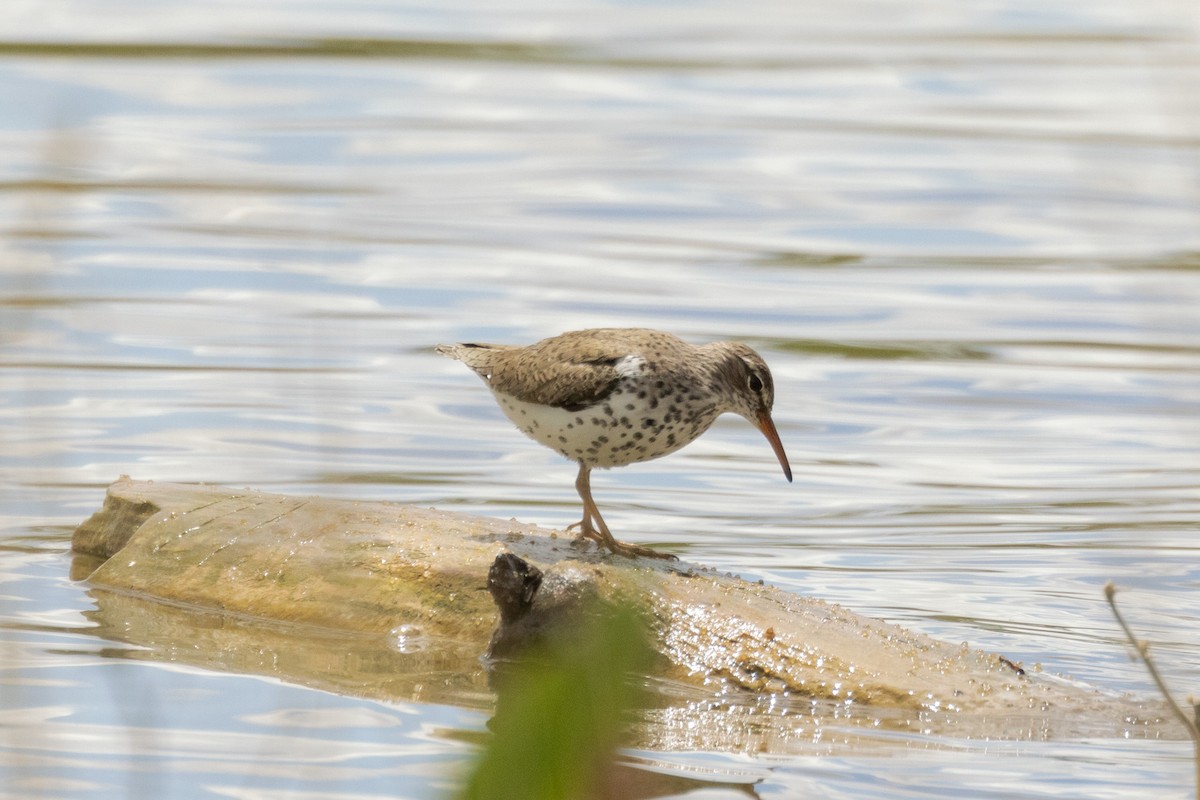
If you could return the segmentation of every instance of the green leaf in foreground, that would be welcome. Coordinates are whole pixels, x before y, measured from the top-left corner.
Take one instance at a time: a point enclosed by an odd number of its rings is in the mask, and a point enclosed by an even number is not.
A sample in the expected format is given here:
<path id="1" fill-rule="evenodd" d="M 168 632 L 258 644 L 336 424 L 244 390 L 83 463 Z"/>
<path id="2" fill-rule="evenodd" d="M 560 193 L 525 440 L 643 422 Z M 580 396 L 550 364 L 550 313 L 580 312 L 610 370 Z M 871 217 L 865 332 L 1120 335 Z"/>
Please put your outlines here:
<path id="1" fill-rule="evenodd" d="M 621 608 L 610 614 L 594 616 L 575 629 L 555 637 L 521 663 L 507 666 L 501 677 L 496 712 L 490 724 L 494 736 L 477 763 L 460 797 L 472 800 L 579 800 L 605 796 L 606 775 L 626 724 L 628 711 L 638 703 L 642 679 L 651 657 L 643 624 L 632 610 Z"/>

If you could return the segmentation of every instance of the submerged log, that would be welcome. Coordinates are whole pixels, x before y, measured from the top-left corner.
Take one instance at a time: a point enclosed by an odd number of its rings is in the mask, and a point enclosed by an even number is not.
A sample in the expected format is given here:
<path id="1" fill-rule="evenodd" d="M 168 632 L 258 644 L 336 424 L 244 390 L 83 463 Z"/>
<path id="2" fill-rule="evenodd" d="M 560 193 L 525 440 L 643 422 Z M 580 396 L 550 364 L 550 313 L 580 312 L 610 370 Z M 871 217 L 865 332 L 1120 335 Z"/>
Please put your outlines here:
<path id="1" fill-rule="evenodd" d="M 525 524 L 390 503 L 294 497 L 220 487 L 139 482 L 123 478 L 109 488 L 103 508 L 75 530 L 76 578 L 87 578 L 97 598 L 100 635 L 158 647 L 163 656 L 212 667 L 269 673 L 300 682 L 358 694 L 426 699 L 431 682 L 485 695 L 486 679 L 479 660 L 492 643 L 499 616 L 486 587 L 489 569 L 506 553 L 540 569 L 543 578 L 520 613 L 523 621 L 560 617 L 581 596 L 632 603 L 646 614 L 661 657 L 661 679 L 688 697 L 685 707 L 728 732 L 728 719 L 714 720 L 715 706 L 694 701 L 719 693 L 727 709 L 755 693 L 773 693 L 803 707 L 810 723 L 824 715 L 840 724 L 1007 738 L 1096 735 L 1156 735 L 1162 709 L 1045 675 L 1027 674 L 997 655 L 947 643 L 822 602 L 684 563 L 621 557 L 575 546 L 570 537 Z M 358 653 L 362 671 L 326 668 L 330 652 Z"/>

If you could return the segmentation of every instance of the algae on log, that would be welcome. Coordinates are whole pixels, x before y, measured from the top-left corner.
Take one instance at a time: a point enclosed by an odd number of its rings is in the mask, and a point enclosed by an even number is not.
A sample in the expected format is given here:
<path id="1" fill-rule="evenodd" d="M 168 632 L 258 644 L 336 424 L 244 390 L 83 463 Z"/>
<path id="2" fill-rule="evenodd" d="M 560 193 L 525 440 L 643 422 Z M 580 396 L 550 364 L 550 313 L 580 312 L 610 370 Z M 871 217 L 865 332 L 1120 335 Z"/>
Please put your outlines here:
<path id="1" fill-rule="evenodd" d="M 431 683 L 485 694 L 487 681 L 479 664 L 499 617 L 485 588 L 488 571 L 498 555 L 509 552 L 537 566 L 546 576 L 530 613 L 553 615 L 580 593 L 632 603 L 648 616 L 662 656 L 662 680 L 693 685 L 708 693 L 734 688 L 799 698 L 809 716 L 825 713 L 838 722 L 1002 738 L 1098 735 L 1171 735 L 1156 728 L 1163 708 L 1120 698 L 1049 676 L 1020 674 L 1000 656 L 949 644 L 824 603 L 686 564 L 611 556 L 535 526 L 389 503 L 292 497 L 218 487 L 140 482 L 122 478 L 110 487 L 103 507 L 76 530 L 72 546 L 82 555 L 73 574 L 88 579 L 102 609 L 101 634 L 122 640 L 121 615 L 142 620 L 141 628 L 159 647 L 187 623 L 173 617 L 217 612 L 225 619 L 206 648 L 191 640 L 168 655 L 208 666 L 277 674 L 287 667 L 254 665 L 264 637 L 277 636 L 290 650 L 293 680 L 351 693 L 424 699 Z M 363 652 L 369 677 L 305 665 L 302 643 L 326 639 Z M 257 631 L 259 647 L 240 659 L 233 656 Z M 422 654 L 416 663 L 399 657 L 407 650 Z"/>

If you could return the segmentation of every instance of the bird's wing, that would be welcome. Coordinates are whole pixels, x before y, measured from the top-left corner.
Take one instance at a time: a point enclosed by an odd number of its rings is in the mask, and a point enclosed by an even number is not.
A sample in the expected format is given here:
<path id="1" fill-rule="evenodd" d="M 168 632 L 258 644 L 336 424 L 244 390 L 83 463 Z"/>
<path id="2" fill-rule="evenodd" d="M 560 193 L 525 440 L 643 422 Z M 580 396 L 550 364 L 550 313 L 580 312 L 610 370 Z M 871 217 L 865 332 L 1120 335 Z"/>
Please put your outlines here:
<path id="1" fill-rule="evenodd" d="M 618 336 L 606 336 L 601 332 L 580 332 L 553 338 L 527 347 L 493 353 L 491 385 L 493 390 L 511 395 L 519 400 L 576 411 L 603 402 L 615 389 L 621 376 L 617 366 L 623 359 L 636 353 Z"/>

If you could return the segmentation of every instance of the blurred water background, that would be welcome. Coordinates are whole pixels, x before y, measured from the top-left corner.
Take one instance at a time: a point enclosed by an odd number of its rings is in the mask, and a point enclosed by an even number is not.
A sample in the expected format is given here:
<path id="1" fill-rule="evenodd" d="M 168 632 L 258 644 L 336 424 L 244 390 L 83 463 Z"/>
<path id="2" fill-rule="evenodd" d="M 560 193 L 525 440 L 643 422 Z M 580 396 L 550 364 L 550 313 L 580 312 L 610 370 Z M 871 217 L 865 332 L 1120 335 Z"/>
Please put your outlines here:
<path id="1" fill-rule="evenodd" d="M 766 356 L 777 381 L 776 419 L 797 479 L 788 486 L 761 435 L 733 416 L 673 458 L 593 476 L 593 492 L 620 537 L 1118 691 L 1153 694 L 1101 600 L 1108 579 L 1178 693 L 1200 691 L 1200 77 L 1200 9 L 1188 0 L 783 3 L 449 2 L 434 6 L 377 0 L 178 3 L 6 2 L 0 14 L 0 793 L 6 798 L 440 798 L 453 786 L 486 726 L 490 697 L 441 689 L 381 702 L 188 663 L 96 625 L 87 586 L 70 580 L 69 536 L 118 475 L 419 503 L 560 527 L 578 517 L 572 466 L 512 430 L 474 375 L 430 351 L 438 341 L 525 342 L 584 326 L 651 326 L 697 341 L 742 338 Z M 635 750 L 628 757 L 670 781 L 645 797 L 1190 797 L 1190 745 L 1130 738 L 1011 742 L 884 736 L 871 747 L 837 747 L 838 730 L 823 728 L 770 751 Z"/>

